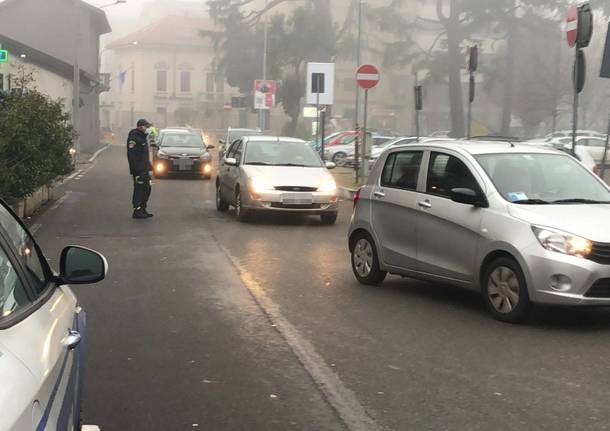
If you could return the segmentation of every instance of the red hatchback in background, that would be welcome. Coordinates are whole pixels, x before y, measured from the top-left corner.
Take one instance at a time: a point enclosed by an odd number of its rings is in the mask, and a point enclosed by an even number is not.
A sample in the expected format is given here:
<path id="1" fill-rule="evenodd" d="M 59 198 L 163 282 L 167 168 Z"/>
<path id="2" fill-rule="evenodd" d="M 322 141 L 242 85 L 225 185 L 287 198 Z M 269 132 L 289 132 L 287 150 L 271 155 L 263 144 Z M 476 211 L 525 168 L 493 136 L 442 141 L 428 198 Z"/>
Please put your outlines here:
<path id="1" fill-rule="evenodd" d="M 346 132 L 342 132 L 332 139 L 325 143 L 326 148 L 327 147 L 331 146 L 348 144 L 352 142 L 357 133 L 356 131 L 344 131 Z"/>

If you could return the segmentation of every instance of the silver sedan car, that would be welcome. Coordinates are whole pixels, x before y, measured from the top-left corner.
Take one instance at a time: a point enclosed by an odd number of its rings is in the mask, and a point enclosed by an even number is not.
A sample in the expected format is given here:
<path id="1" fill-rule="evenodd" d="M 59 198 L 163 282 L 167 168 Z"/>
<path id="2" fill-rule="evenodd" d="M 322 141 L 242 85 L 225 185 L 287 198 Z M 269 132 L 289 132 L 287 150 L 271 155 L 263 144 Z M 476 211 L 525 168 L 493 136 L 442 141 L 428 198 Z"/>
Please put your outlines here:
<path id="1" fill-rule="evenodd" d="M 226 211 L 232 205 L 235 209 L 237 220 L 244 221 L 254 212 L 270 211 L 319 215 L 323 223 L 332 224 L 336 222 L 338 211 L 338 201 L 337 186 L 328 169 L 335 167 L 333 163 L 323 163 L 318 154 L 304 141 L 292 138 L 264 136 L 246 136 L 232 143 L 220 165 L 216 185 L 216 203 L 218 211 Z"/>
<path id="2" fill-rule="evenodd" d="M 500 320 L 516 322 L 526 317 L 532 303 L 610 306 L 610 189 L 603 181 L 572 156 L 556 149 L 506 143 L 454 141 L 400 146 L 386 152 L 375 166 L 367 184 L 356 194 L 356 203 L 349 234 L 349 244 L 354 274 L 361 283 L 378 284 L 389 273 L 456 285 L 480 291 L 491 313 Z"/>

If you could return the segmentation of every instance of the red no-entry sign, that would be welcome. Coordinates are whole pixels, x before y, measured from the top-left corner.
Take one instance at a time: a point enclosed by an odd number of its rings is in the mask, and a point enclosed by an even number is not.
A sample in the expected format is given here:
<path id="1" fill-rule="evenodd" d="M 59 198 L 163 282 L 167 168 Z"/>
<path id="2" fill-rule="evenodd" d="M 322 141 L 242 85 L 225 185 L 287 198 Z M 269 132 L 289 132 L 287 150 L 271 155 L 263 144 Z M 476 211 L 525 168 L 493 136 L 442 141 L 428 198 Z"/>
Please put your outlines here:
<path id="1" fill-rule="evenodd" d="M 365 64 L 360 66 L 357 71 L 356 77 L 358 85 L 362 88 L 366 90 L 370 89 L 374 87 L 379 83 L 380 77 L 378 69 L 374 66 L 369 64 Z"/>
<path id="2" fill-rule="evenodd" d="M 572 48 L 576 45 L 578 32 L 578 9 L 576 5 L 571 5 L 568 10 L 566 24 L 566 32 L 568 45 Z"/>

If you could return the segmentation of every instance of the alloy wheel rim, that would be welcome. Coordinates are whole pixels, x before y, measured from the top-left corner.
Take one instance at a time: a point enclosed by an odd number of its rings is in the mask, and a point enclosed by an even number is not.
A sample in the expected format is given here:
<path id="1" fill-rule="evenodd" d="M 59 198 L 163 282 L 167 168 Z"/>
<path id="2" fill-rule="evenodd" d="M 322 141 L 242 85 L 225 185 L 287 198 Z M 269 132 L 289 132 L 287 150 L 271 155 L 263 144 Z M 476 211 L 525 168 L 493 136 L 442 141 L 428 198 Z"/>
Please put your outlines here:
<path id="1" fill-rule="evenodd" d="M 220 207 L 221 200 L 220 195 L 220 187 L 221 186 L 217 185 L 216 192 L 216 201 L 217 207 Z"/>
<path id="2" fill-rule="evenodd" d="M 235 210 L 237 216 L 239 216 L 241 212 L 241 195 L 239 192 L 236 197 L 236 201 Z"/>
<path id="3" fill-rule="evenodd" d="M 356 244 L 354 249 L 353 256 L 353 264 L 356 271 L 359 276 L 365 278 L 369 276 L 372 270 L 373 264 L 373 251 L 372 246 L 368 240 L 364 239 L 360 239 Z"/>
<path id="4" fill-rule="evenodd" d="M 490 275 L 488 282 L 487 293 L 489 300 L 496 311 L 503 314 L 510 314 L 518 304 L 521 291 L 519 281 L 514 271 L 505 266 L 501 266 L 494 269 Z"/>

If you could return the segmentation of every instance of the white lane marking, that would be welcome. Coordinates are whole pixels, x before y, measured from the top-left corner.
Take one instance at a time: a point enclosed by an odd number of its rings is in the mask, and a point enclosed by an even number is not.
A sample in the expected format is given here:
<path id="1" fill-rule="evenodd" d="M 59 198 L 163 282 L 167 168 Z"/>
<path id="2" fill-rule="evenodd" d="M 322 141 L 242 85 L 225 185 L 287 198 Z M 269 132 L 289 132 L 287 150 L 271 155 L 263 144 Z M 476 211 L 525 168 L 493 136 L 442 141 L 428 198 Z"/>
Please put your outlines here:
<path id="1" fill-rule="evenodd" d="M 30 233 L 33 235 L 40 229 L 42 225 L 38 223 L 34 224 L 29 228 Z"/>
<path id="2" fill-rule="evenodd" d="M 82 170 L 80 169 L 76 171 L 65 179 L 67 180 L 65 181 L 73 179 L 75 177 L 80 174 L 81 174 Z"/>
<path id="3" fill-rule="evenodd" d="M 218 243 L 221 248 L 237 270 L 243 282 L 255 301 L 284 339 L 300 362 L 322 392 L 328 402 L 335 410 L 349 431 L 382 431 L 381 427 L 370 417 L 353 392 L 345 386 L 337 374 L 325 362 L 321 355 L 317 353 L 313 345 L 301 335 L 297 329 L 282 315 L 278 306 L 268 297 L 266 293 L 254 279 L 247 270 L 242 267 L 237 258 L 231 255 L 227 249 Z"/>
<path id="4" fill-rule="evenodd" d="M 50 208 L 50 210 L 54 210 L 58 208 L 69 196 L 72 192 L 70 191 L 66 191 L 64 195 L 56 201 L 54 205 Z"/>
<path id="5" fill-rule="evenodd" d="M 96 151 L 88 161 L 91 163 L 96 159 L 98 155 L 109 148 L 109 145 L 107 145 L 103 147 Z"/>

